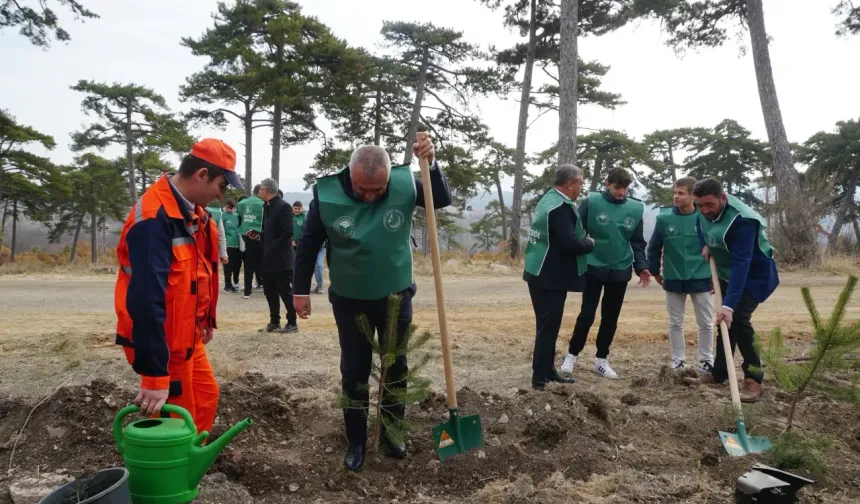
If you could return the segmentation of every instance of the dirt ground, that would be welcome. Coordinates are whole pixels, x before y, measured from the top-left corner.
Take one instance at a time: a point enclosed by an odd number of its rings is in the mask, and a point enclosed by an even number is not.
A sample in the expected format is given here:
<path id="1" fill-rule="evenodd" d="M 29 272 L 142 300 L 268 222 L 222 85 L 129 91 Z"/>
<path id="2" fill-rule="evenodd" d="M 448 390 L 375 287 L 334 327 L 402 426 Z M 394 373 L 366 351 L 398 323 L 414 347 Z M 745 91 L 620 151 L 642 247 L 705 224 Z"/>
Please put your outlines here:
<path id="1" fill-rule="evenodd" d="M 363 472 L 353 476 L 342 469 L 344 439 L 341 413 L 332 406 L 339 386 L 339 350 L 335 327 L 326 295 L 313 296 L 313 314 L 293 336 L 258 333 L 267 321 L 265 300 L 257 293 L 249 300 L 223 294 L 219 306 L 219 332 L 207 348 L 223 389 L 215 435 L 247 416 L 256 422 L 224 451 L 204 484 L 199 502 L 421 502 L 542 503 L 546 502 L 621 503 L 730 503 L 735 480 L 757 461 L 769 463 L 768 455 L 731 458 L 722 451 L 717 430 L 733 431 L 728 389 L 687 388 L 665 368 L 669 358 L 664 294 L 657 284 L 643 290 L 631 282 L 610 359 L 621 379 L 606 381 L 590 373 L 590 358 L 575 372 L 578 383 L 535 392 L 529 386 L 534 319 L 526 287 L 514 272 L 491 275 L 445 278 L 446 298 L 461 413 L 481 415 L 487 447 L 438 463 L 429 428 L 445 419 L 444 383 L 438 338 L 424 347 L 433 359 L 423 375 L 433 380 L 434 395 L 406 413 L 416 426 L 409 436 L 409 458 L 397 462 L 371 451 Z M 114 343 L 113 277 L 4 276 L 0 278 L 0 460 L 13 470 L 3 478 L 62 469 L 77 477 L 120 462 L 109 429 L 116 410 L 133 397 L 134 376 Z M 803 492 L 805 503 L 847 503 L 860 501 L 860 409 L 811 395 L 799 405 L 799 432 L 831 438 L 828 475 L 810 475 L 819 482 Z M 753 321 L 760 335 L 780 326 L 799 357 L 807 350 L 812 330 L 800 294 L 801 285 L 810 285 L 821 312 L 828 313 L 845 281 L 844 277 L 783 274 L 781 287 L 756 313 Z M 787 396 L 771 385 L 749 421 L 756 433 L 780 433 L 787 409 Z M 432 278 L 421 277 L 414 305 L 417 328 L 438 331 Z M 579 308 L 579 294 L 570 294 L 558 349 L 563 354 Z M 688 306 L 688 360 L 695 360 L 695 340 L 692 307 Z M 846 318 L 860 320 L 860 300 L 854 300 Z M 594 327 L 586 355 L 593 350 Z"/>

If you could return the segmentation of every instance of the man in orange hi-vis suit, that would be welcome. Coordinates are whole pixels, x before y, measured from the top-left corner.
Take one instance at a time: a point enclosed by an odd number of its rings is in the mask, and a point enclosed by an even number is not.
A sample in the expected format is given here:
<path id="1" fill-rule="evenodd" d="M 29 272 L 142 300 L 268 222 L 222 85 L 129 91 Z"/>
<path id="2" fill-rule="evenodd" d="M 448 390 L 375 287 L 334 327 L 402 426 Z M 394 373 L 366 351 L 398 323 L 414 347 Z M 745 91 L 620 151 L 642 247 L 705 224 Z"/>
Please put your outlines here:
<path id="1" fill-rule="evenodd" d="M 190 154 L 184 158 L 177 173 L 164 175 L 148 188 L 135 204 L 125 222 L 117 249 L 120 268 L 115 289 L 115 307 L 118 318 L 116 343 L 123 346 L 127 359 L 141 379 L 140 390 L 135 401 L 145 415 L 157 415 L 166 402 L 189 410 L 199 430 L 211 430 L 215 417 L 220 392 L 204 347 L 212 338 L 216 327 L 216 306 L 219 289 L 218 275 L 219 251 L 216 223 L 203 208 L 215 198 L 223 199 L 227 185 L 244 190 L 235 170 L 235 151 L 220 140 L 206 138 L 194 145 Z"/>

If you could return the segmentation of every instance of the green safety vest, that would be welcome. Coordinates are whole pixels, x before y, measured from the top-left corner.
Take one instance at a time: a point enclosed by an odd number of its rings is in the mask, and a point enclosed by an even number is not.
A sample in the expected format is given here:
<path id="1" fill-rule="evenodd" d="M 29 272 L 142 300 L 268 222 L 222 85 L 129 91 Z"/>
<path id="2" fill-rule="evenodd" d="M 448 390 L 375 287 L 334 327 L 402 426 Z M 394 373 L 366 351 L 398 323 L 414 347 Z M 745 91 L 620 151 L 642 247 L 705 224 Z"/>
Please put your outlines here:
<path id="1" fill-rule="evenodd" d="M 293 240 L 298 241 L 301 236 L 302 231 L 306 221 L 306 213 L 302 213 L 297 216 L 294 215 L 293 220 Z"/>
<path id="2" fill-rule="evenodd" d="M 216 223 L 216 227 L 217 226 L 217 222 L 221 220 L 221 216 L 222 212 L 221 208 L 217 207 L 207 207 L 206 210 L 211 214 L 213 219 Z"/>
<path id="3" fill-rule="evenodd" d="M 237 203 L 237 208 L 242 220 L 239 230 L 240 234 L 246 235 L 251 231 L 262 232 L 262 224 L 264 203 L 263 200 L 256 196 L 251 196 Z"/>
<path id="4" fill-rule="evenodd" d="M 616 270 L 625 270 L 632 265 L 633 261 L 632 249 L 629 243 L 634 231 L 642 220 L 644 212 L 644 204 L 640 201 L 629 196 L 623 204 L 610 203 L 600 192 L 590 192 L 588 199 L 587 229 L 589 234 L 595 241 L 593 251 L 588 255 L 587 262 L 589 266 L 601 267 Z"/>
<path id="5" fill-rule="evenodd" d="M 679 215 L 674 212 L 674 207 L 662 207 L 656 219 L 656 227 L 663 242 L 663 277 L 668 280 L 677 280 L 710 279 L 711 275 L 709 266 L 703 258 L 697 231 L 697 211 L 687 215 Z"/>
<path id="6" fill-rule="evenodd" d="M 529 237 L 525 253 L 525 271 L 534 276 L 539 276 L 546 257 L 551 246 L 549 230 L 549 217 L 551 212 L 566 204 L 572 208 L 577 218 L 575 232 L 575 238 L 582 239 L 586 236 L 574 201 L 562 196 L 556 189 L 550 189 L 541 199 L 535 209 L 535 215 L 529 233 Z M 579 275 L 583 275 L 587 269 L 587 262 L 586 255 L 576 255 L 576 262 Z"/>
<path id="7" fill-rule="evenodd" d="M 238 217 L 235 212 L 233 213 L 223 212 L 221 217 L 225 232 L 226 242 L 226 246 L 229 248 L 237 248 L 240 246 L 239 241 L 239 224 Z"/>
<path id="8" fill-rule="evenodd" d="M 337 174 L 321 177 L 317 182 L 317 195 L 321 220 L 326 230 L 330 245 L 329 259 L 331 288 L 339 295 L 353 299 L 376 300 L 407 288 L 413 283 L 413 266 L 410 239 L 412 227 L 412 214 L 415 207 L 416 195 L 415 181 L 408 165 L 391 167 L 387 198 L 369 204 L 351 198 L 344 193 Z"/>
<path id="9" fill-rule="evenodd" d="M 773 249 L 767 237 L 767 222 L 760 214 L 732 195 L 727 195 L 727 204 L 717 221 L 711 222 L 698 211 L 699 222 L 705 241 L 717 267 L 719 278 L 726 281 L 730 278 L 731 266 L 731 255 L 725 240 L 725 236 L 730 227 L 738 216 L 757 221 L 759 225 L 759 233 L 757 244 L 762 253 L 769 258 L 773 258 Z"/>

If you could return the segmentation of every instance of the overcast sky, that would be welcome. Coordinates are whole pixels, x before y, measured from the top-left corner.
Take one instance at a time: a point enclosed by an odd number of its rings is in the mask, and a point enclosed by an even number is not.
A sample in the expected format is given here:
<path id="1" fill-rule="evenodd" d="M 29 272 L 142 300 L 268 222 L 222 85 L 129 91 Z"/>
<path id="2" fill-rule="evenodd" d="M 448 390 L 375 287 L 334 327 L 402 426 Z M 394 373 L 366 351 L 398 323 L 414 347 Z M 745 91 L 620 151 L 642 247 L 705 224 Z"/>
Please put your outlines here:
<path id="1" fill-rule="evenodd" d="M 187 110 L 178 100 L 178 89 L 186 76 L 202 68 L 205 61 L 178 44 L 182 36 L 199 36 L 210 24 L 215 0 L 83 0 L 84 5 L 102 17 L 82 24 L 73 22 L 61 11 L 72 40 L 68 44 L 54 43 L 48 52 L 33 46 L 13 29 L 0 32 L 0 107 L 8 110 L 22 123 L 54 136 L 59 146 L 49 155 L 57 164 L 70 162 L 74 154 L 69 150 L 70 134 L 90 121 L 80 110 L 82 95 L 68 88 L 80 79 L 146 85 L 164 96 L 175 111 Z M 639 22 L 605 37 L 580 39 L 580 56 L 586 60 L 595 59 L 611 66 L 603 88 L 621 94 L 628 103 L 613 112 L 592 107 L 580 108 L 580 127 L 619 129 L 636 138 L 657 129 L 691 126 L 712 127 L 725 118 L 733 118 L 760 138 L 766 140 L 751 55 L 739 57 L 739 48 L 749 40 L 730 40 L 724 47 L 688 53 L 682 60 L 663 44 L 667 36 L 653 22 Z M 764 0 L 766 27 L 773 40 L 770 51 L 778 93 L 789 141 L 802 141 L 820 130 L 832 130 L 836 121 L 860 117 L 860 36 L 840 40 L 834 34 L 836 19 L 830 11 L 838 0 Z M 503 27 L 500 13 L 491 12 L 474 0 L 436 0 L 432 2 L 406 2 L 398 0 L 299 0 L 305 13 L 316 16 L 349 44 L 375 49 L 383 20 L 422 21 L 463 31 L 467 39 L 485 48 L 490 44 L 506 47 L 521 39 Z M 498 139 L 512 146 L 516 141 L 518 105 L 514 99 L 489 98 L 477 100 L 475 106 Z M 284 192 L 303 190 L 302 177 L 321 145 L 314 143 L 286 148 L 281 154 L 281 185 Z M 271 131 L 259 128 L 254 137 L 254 183 L 270 175 Z M 529 130 L 528 152 L 543 150 L 557 138 L 557 115 L 547 114 Z M 241 128 L 235 123 L 225 130 L 196 130 L 196 136 L 220 136 L 237 150 L 239 167 L 244 166 Z M 117 156 L 124 152 L 120 147 L 108 149 L 106 155 Z"/>

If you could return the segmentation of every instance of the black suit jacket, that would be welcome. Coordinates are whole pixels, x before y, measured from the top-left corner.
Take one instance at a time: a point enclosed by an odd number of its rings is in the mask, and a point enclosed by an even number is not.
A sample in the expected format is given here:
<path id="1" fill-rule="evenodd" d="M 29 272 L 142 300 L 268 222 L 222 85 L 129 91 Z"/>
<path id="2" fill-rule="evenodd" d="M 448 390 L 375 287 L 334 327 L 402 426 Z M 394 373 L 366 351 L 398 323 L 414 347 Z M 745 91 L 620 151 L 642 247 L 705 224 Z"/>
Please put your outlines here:
<path id="1" fill-rule="evenodd" d="M 556 290 L 574 292 L 582 292 L 584 288 L 584 275 L 579 275 L 576 264 L 576 256 L 589 254 L 594 246 L 592 241 L 587 239 L 576 239 L 575 234 L 577 218 L 573 209 L 568 205 L 562 205 L 549 213 L 549 237 L 551 245 L 549 249 L 539 276 L 524 272 L 523 279 L 531 285 L 548 290 Z"/>
<path id="2" fill-rule="evenodd" d="M 293 235 L 293 218 L 292 207 L 280 197 L 276 196 L 267 203 L 264 208 L 262 233 L 261 234 L 263 253 L 260 265 L 263 272 L 276 272 L 293 270 L 294 252 L 292 245 Z"/>

